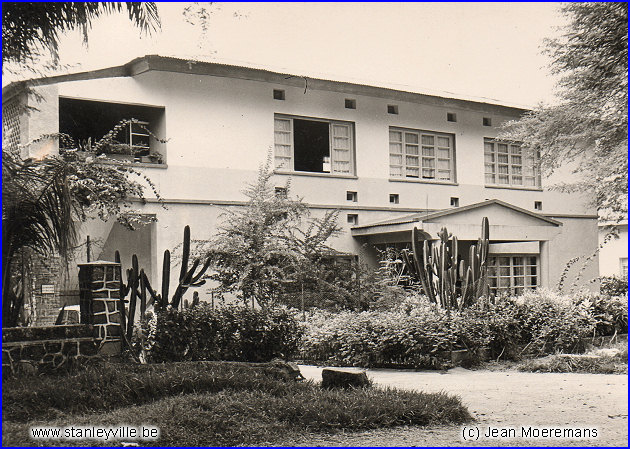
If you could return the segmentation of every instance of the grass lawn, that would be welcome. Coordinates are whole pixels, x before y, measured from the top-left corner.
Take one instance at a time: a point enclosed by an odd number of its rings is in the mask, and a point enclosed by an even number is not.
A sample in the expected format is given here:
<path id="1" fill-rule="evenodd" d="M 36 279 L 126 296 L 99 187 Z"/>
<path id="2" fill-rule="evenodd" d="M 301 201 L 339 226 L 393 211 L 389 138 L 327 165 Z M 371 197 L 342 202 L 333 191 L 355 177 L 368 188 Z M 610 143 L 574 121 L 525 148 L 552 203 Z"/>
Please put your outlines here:
<path id="1" fill-rule="evenodd" d="M 297 437 L 305 434 L 383 428 L 404 425 L 426 425 L 462 423 L 471 420 L 470 414 L 457 398 L 443 393 L 430 394 L 377 388 L 342 390 L 325 390 L 310 382 L 283 381 L 272 368 L 241 364 L 199 362 L 156 365 L 105 365 L 68 376 L 7 379 L 3 380 L 3 445 L 35 445 L 35 441 L 30 440 L 28 430 L 32 425 L 67 426 L 72 424 L 108 426 L 149 424 L 161 428 L 161 439 L 140 444 L 191 446 L 288 445 Z M 118 444 L 113 442 L 49 440 L 44 445 Z"/>

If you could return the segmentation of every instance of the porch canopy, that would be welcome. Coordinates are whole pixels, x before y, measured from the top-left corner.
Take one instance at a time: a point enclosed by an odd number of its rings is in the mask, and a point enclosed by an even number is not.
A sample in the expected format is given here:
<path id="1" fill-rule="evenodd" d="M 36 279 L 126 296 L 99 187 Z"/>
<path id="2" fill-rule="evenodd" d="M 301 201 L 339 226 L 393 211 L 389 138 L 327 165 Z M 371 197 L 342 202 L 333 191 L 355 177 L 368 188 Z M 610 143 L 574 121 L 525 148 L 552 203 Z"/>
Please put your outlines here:
<path id="1" fill-rule="evenodd" d="M 415 227 L 419 228 L 422 238 L 429 240 L 438 240 L 438 233 L 444 226 L 461 241 L 476 241 L 481 235 L 481 223 L 483 217 L 488 217 L 490 228 L 490 242 L 520 242 L 521 250 L 511 245 L 509 252 L 517 252 L 526 253 L 530 252 L 528 242 L 538 242 L 549 241 L 560 232 L 561 222 L 496 199 L 486 201 L 465 206 L 434 212 L 421 212 L 385 221 L 351 227 L 351 232 L 353 237 L 371 244 L 405 243 L 411 241 L 411 230 Z M 499 245 L 505 245 L 505 243 L 495 243 L 491 245 L 501 253 Z"/>

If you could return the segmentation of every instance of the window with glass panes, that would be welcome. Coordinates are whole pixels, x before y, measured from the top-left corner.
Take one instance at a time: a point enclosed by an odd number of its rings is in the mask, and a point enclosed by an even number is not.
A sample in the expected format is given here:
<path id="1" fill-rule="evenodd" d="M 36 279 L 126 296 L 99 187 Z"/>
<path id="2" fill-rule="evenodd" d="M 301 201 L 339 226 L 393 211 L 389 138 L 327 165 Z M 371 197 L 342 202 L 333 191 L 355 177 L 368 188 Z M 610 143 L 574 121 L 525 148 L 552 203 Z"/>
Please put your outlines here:
<path id="1" fill-rule="evenodd" d="M 529 255 L 498 255 L 488 257 L 488 277 L 490 288 L 493 293 L 499 293 L 504 292 L 517 295 L 523 293 L 524 289 L 535 289 L 538 285 L 538 257 Z"/>
<path id="2" fill-rule="evenodd" d="M 540 187 L 541 183 L 539 165 L 539 156 L 531 151 L 524 151 L 519 142 L 504 142 L 486 138 L 484 141 L 485 155 L 485 184 L 530 187 Z"/>
<path id="3" fill-rule="evenodd" d="M 275 168 L 281 170 L 301 171 L 353 175 L 354 167 L 353 124 L 348 122 L 292 117 L 277 115 L 274 118 L 274 126 Z"/>
<path id="4" fill-rule="evenodd" d="M 390 128 L 389 133 L 390 177 L 395 178 L 410 178 L 415 179 L 451 181 L 455 181 L 454 158 L 454 136 L 447 134 L 398 128 Z"/>

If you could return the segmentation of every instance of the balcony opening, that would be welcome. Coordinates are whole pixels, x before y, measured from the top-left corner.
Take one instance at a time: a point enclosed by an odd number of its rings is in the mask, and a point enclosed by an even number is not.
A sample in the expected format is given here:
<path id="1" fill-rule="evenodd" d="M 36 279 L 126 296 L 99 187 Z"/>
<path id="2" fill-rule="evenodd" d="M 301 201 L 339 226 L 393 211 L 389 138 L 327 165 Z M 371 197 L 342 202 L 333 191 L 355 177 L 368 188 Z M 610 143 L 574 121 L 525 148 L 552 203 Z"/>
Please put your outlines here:
<path id="1" fill-rule="evenodd" d="M 106 102 L 59 97 L 59 132 L 71 136 L 79 150 L 86 150 L 100 140 L 123 120 L 135 119 L 134 123 L 128 123 L 121 127 L 110 144 L 102 148 L 100 153 L 116 159 L 138 162 L 155 163 L 165 163 L 165 144 L 158 139 L 164 139 L 165 108 L 161 107 Z"/>

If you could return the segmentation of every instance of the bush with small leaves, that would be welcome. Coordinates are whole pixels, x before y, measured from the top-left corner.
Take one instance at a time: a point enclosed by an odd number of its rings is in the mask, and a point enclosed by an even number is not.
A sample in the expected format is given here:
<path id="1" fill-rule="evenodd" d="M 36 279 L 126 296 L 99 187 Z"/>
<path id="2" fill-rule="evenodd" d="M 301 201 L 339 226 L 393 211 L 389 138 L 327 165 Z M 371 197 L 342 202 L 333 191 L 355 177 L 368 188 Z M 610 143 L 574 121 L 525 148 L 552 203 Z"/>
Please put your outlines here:
<path id="1" fill-rule="evenodd" d="M 169 308 L 158 312 L 156 330 L 152 347 L 148 353 L 149 360 L 154 362 L 177 361 L 223 360 L 251 362 L 267 362 L 277 357 L 288 358 L 296 353 L 302 333 L 301 326 L 289 311 L 280 308 L 255 310 L 240 306 L 213 308 L 206 304 L 200 304 L 193 308 L 180 311 Z"/>

